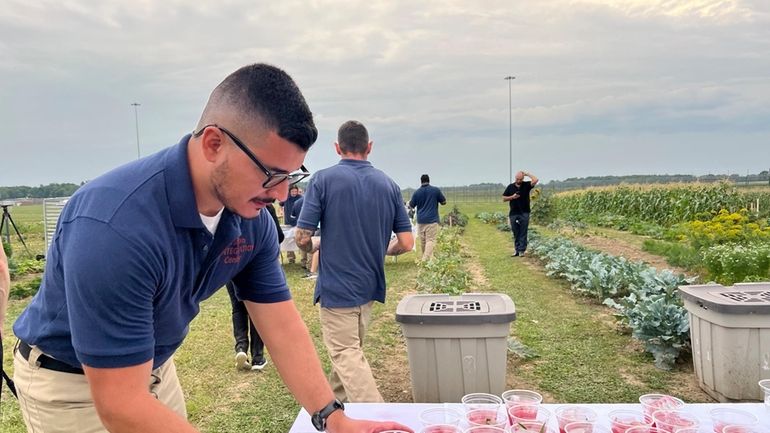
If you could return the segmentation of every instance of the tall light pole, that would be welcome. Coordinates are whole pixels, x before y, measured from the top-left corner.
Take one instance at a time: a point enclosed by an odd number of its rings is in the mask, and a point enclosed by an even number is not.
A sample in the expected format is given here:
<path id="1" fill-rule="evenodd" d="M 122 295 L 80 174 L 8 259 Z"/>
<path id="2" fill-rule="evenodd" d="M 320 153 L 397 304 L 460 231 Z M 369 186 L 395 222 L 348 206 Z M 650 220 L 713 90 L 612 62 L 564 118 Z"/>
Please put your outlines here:
<path id="1" fill-rule="evenodd" d="M 139 132 L 138 111 L 138 107 L 142 104 L 135 102 L 129 105 L 134 106 L 135 116 L 136 138 L 137 148 L 137 159 L 141 158 L 140 157 L 140 153 Z"/>
<path id="2" fill-rule="evenodd" d="M 509 88 L 509 184 L 513 182 L 512 169 L 512 116 L 511 109 L 512 111 L 511 104 L 511 82 L 516 78 L 513 76 L 508 76 L 503 79 L 508 80 Z"/>

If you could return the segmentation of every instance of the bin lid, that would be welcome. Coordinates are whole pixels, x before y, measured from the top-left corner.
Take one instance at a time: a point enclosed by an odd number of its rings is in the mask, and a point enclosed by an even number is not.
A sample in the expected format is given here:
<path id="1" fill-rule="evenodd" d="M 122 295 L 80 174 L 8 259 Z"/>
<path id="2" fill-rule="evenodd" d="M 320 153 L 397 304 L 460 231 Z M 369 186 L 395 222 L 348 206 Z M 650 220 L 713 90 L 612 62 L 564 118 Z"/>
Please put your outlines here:
<path id="1" fill-rule="evenodd" d="M 770 283 L 740 283 L 726 287 L 720 284 L 710 283 L 712 284 L 682 286 L 678 288 L 682 298 L 698 305 L 703 308 L 726 314 L 770 314 Z"/>
<path id="2" fill-rule="evenodd" d="M 483 324 L 508 323 L 515 320 L 515 306 L 509 295 L 493 293 L 469 293 L 457 296 L 452 296 L 445 294 L 423 294 L 407 295 L 399 302 L 396 312 L 396 321 L 402 323 L 443 324 Z"/>

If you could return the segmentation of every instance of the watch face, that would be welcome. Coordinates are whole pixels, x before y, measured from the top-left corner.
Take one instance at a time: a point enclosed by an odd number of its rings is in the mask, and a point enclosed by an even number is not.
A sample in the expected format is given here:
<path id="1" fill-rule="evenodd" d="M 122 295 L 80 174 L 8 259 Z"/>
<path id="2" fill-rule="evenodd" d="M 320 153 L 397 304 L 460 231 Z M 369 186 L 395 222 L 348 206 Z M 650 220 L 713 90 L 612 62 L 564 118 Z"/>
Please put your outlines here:
<path id="1" fill-rule="evenodd" d="M 325 429 L 325 420 L 321 417 L 319 413 L 317 413 L 312 415 L 311 420 L 312 425 L 319 431 L 324 431 Z"/>

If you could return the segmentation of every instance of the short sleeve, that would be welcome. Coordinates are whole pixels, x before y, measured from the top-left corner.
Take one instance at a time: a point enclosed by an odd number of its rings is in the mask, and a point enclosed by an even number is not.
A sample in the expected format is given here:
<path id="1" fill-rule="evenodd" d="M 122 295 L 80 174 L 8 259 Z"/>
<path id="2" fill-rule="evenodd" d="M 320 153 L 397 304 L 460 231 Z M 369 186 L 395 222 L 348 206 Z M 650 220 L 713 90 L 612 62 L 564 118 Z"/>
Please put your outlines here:
<path id="1" fill-rule="evenodd" d="M 504 191 L 502 195 L 505 196 L 510 196 L 514 194 L 513 184 L 509 184 Z"/>
<path id="2" fill-rule="evenodd" d="M 396 185 L 395 186 L 393 196 L 394 204 L 396 213 L 395 214 L 393 229 L 392 230 L 394 233 L 411 232 L 412 229 L 410 221 L 405 208 L 403 205 L 403 199 L 400 192 L 400 188 Z"/>
<path id="3" fill-rule="evenodd" d="M 297 227 L 308 230 L 314 230 L 317 228 L 320 221 L 322 210 L 321 203 L 323 199 L 323 192 L 317 175 L 310 179 L 310 181 L 305 194 L 301 211 L 298 217 Z"/>
<path id="4" fill-rule="evenodd" d="M 162 274 L 162 256 L 142 239 L 128 239 L 105 223 L 87 218 L 79 218 L 67 223 L 67 230 L 62 231 L 61 245 L 63 261 L 66 302 L 73 347 L 80 363 L 96 368 L 121 367 L 136 365 L 152 360 L 154 354 L 153 299 Z"/>
<path id="5" fill-rule="evenodd" d="M 241 300 L 246 300 L 258 303 L 268 303 L 279 302 L 291 299 L 291 294 L 288 288 L 287 282 L 279 261 L 279 246 L 275 224 L 270 216 L 261 214 L 256 230 L 257 240 L 257 250 L 247 265 L 232 279 L 236 286 L 236 297 Z"/>

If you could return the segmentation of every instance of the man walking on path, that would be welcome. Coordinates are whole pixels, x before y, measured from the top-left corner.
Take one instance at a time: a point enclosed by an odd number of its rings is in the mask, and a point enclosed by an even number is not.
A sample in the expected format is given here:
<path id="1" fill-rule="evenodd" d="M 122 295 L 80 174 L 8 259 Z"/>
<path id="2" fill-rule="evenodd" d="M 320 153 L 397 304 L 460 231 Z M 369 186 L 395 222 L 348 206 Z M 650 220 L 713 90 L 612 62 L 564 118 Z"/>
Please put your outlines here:
<path id="1" fill-rule="evenodd" d="M 503 193 L 503 201 L 509 203 L 509 218 L 514 244 L 514 253 L 511 255 L 515 257 L 524 255 L 527 248 L 527 239 L 530 211 L 530 192 L 538 182 L 538 178 L 530 173 L 522 171 L 518 171 L 515 176 L 514 183 L 509 184 Z M 531 181 L 524 181 L 525 176 L 529 177 Z"/>
<path id="2" fill-rule="evenodd" d="M 416 209 L 416 218 L 418 226 L 418 236 L 420 240 L 422 254 L 421 261 L 429 260 L 432 257 L 438 231 L 440 218 L 437 206 L 446 204 L 446 199 L 439 188 L 430 185 L 430 180 L 428 174 L 421 175 L 421 186 L 413 194 L 408 204 L 409 208 Z"/>
<path id="3" fill-rule="evenodd" d="M 374 300 L 384 303 L 386 289 L 384 261 L 391 235 L 395 231 L 398 241 L 397 250 L 401 253 L 412 250 L 414 240 L 399 186 L 383 172 L 375 168 L 367 160 L 373 144 L 364 125 L 356 121 L 349 121 L 340 126 L 335 147 L 342 160 L 336 165 L 318 172 L 309 181 L 297 226 L 296 241 L 299 247 L 308 252 L 313 248 L 311 237 L 319 223 L 323 234 L 323 244 L 320 249 L 320 263 L 313 301 L 321 303 L 320 318 L 324 342 L 329 352 L 333 369 L 329 379 L 337 399 L 355 402 L 381 402 L 382 398 L 378 390 L 369 364 L 364 355 L 363 346 Z"/>
<path id="4" fill-rule="evenodd" d="M 279 262 L 276 228 L 264 206 L 287 197 L 288 187 L 309 175 L 303 164 L 307 152 L 318 136 L 312 114 L 296 84 L 284 71 L 270 65 L 254 64 L 235 71 L 214 89 L 192 134 L 184 135 L 178 144 L 118 168 L 87 183 L 70 198 L 60 216 L 49 252 L 41 288 L 12 328 L 20 341 L 14 357 L 14 379 L 18 386 L 21 411 L 28 431 L 68 433 L 197 433 L 186 417 L 186 405 L 173 360 L 203 302 L 231 279 L 235 284 L 235 294 L 245 305 L 288 389 L 312 417 L 318 431 L 360 433 L 402 428 L 397 423 L 354 420 L 346 416 L 327 383 L 311 337 L 293 301 Z"/>

